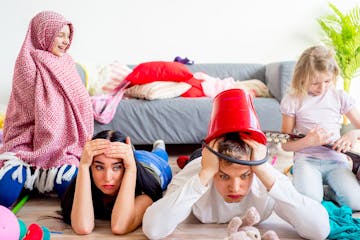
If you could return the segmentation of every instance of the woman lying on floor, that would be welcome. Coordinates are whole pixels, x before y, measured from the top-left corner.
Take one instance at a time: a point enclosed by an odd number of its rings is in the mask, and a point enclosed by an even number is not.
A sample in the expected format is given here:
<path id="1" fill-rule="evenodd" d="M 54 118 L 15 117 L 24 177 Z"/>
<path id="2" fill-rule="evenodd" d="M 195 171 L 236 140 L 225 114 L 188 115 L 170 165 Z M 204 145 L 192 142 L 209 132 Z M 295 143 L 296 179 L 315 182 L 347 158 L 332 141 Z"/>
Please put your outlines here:
<path id="1" fill-rule="evenodd" d="M 80 234 L 88 234 L 92 232 L 95 226 L 95 219 L 111 219 L 111 229 L 114 234 L 125 234 L 134 230 L 142 223 L 142 219 L 145 211 L 152 203 L 162 197 L 162 191 L 165 190 L 172 177 L 171 169 L 168 163 L 168 155 L 165 149 L 165 144 L 161 139 L 154 142 L 152 152 L 137 150 L 134 151 L 129 138 L 117 131 L 108 130 L 99 133 L 86 143 L 81 158 L 77 178 L 70 185 L 61 203 L 63 218 L 66 223 L 70 224 L 75 233 Z"/>

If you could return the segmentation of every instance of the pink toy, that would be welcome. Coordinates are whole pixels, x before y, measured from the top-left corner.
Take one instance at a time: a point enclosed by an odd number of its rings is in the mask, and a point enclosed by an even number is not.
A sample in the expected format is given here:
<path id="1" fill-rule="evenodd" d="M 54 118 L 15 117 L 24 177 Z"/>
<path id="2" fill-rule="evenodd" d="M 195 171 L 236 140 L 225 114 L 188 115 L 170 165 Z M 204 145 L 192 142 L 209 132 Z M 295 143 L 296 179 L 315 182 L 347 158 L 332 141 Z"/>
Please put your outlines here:
<path id="1" fill-rule="evenodd" d="M 26 226 L 24 222 L 16 217 L 16 215 L 10 210 L 4 206 L 0 205 L 0 239 L 9 240 L 50 240 L 50 232 L 47 228 L 43 226 L 39 226 L 38 224 L 31 224 L 26 231 Z"/>
<path id="2" fill-rule="evenodd" d="M 0 205 L 0 239 L 14 240 L 18 240 L 20 235 L 20 231 L 19 224 L 17 218 L 9 209 L 5 207 Z"/>

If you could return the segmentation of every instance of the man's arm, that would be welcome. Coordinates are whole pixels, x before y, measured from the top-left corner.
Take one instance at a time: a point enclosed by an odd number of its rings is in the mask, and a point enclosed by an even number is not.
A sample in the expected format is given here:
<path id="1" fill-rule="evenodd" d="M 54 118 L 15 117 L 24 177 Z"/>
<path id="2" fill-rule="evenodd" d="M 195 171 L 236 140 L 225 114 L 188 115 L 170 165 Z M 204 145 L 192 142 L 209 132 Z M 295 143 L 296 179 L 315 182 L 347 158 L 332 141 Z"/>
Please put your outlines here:
<path id="1" fill-rule="evenodd" d="M 288 178 L 266 162 L 265 164 L 251 167 L 253 171 L 265 187 L 270 195 L 275 201 L 275 212 L 283 219 L 293 226 L 299 235 L 308 239 L 324 239 L 328 236 L 330 229 L 328 215 L 326 209 L 319 203 L 299 193 Z M 243 140 L 251 146 L 253 150 L 251 159 L 262 159 L 266 153 L 266 147 L 252 140 Z"/>
<path id="2" fill-rule="evenodd" d="M 274 172 L 277 172 L 276 180 L 269 192 L 270 196 L 276 201 L 275 206 L 275 211 L 277 215 L 292 225 L 300 236 L 307 239 L 326 239 L 330 231 L 329 218 L 327 211 L 321 204 L 298 192 L 287 177 L 274 169 Z"/>
<path id="3" fill-rule="evenodd" d="M 200 158 L 192 161 L 174 177 L 168 188 L 166 195 L 151 205 L 146 211 L 143 220 L 143 224 L 142 228 L 145 235 L 151 239 L 161 239 L 171 234 L 181 222 L 183 222 L 189 215 L 195 202 L 199 200 L 204 193 L 209 189 L 200 183 L 199 172 L 201 167 Z"/>

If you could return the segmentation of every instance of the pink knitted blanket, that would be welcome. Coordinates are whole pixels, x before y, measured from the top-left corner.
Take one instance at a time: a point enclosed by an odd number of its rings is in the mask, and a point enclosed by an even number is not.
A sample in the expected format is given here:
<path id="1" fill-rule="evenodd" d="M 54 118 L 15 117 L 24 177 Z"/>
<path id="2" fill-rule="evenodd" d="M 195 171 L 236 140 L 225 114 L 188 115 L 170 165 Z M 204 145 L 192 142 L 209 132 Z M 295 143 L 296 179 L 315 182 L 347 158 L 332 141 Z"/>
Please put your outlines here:
<path id="1" fill-rule="evenodd" d="M 62 27 L 66 24 L 70 26 L 72 38 L 72 26 L 59 14 L 48 11 L 36 15 L 31 22 L 24 43 L 16 61 L 11 95 L 7 109 L 4 132 L 4 145 L 0 152 L 13 151 L 18 157 L 31 165 L 44 168 L 57 167 L 64 164 L 78 165 L 83 146 L 86 140 L 91 138 L 93 131 L 93 118 L 91 102 L 88 94 L 76 70 L 74 62 L 70 56 L 66 54 L 60 57 L 54 55 L 50 52 L 54 39 Z"/>

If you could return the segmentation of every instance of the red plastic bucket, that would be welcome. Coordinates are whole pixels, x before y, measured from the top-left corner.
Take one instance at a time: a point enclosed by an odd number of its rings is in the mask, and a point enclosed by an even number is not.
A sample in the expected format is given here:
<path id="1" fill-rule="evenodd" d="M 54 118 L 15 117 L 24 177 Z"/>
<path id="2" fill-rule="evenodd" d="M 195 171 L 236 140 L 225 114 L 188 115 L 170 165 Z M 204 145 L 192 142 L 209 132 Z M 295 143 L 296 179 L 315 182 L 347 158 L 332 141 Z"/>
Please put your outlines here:
<path id="1" fill-rule="evenodd" d="M 241 138 L 252 139 L 262 144 L 266 144 L 266 139 L 265 134 L 261 131 L 257 115 L 254 108 L 251 96 L 242 89 L 230 89 L 220 93 L 214 98 L 212 111 L 208 131 L 208 135 L 205 139 L 206 144 L 212 140 L 231 132 L 239 132 Z"/>

